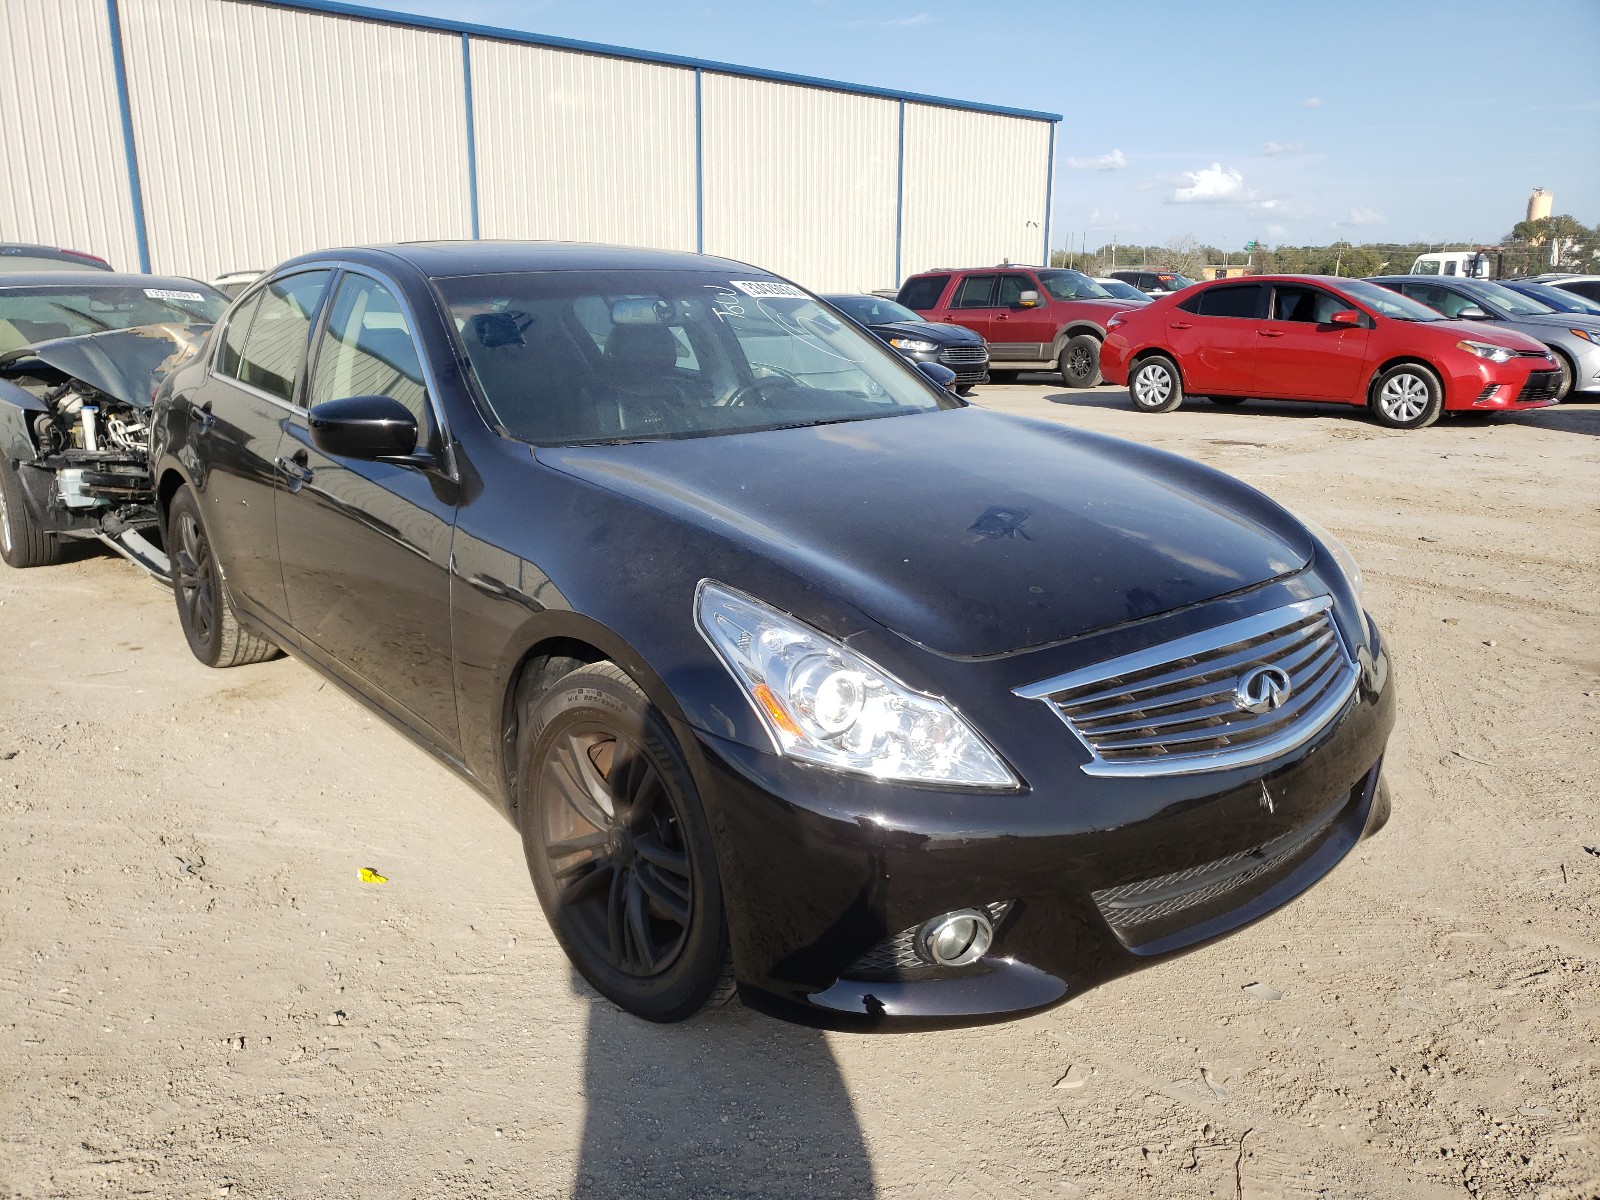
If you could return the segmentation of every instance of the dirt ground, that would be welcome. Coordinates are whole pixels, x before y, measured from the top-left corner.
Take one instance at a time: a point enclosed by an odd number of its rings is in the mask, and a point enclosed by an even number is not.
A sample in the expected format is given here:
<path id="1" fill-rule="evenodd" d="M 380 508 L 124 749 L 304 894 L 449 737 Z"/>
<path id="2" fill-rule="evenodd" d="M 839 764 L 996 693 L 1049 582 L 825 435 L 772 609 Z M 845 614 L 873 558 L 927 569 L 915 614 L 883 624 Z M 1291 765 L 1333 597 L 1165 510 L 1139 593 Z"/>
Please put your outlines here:
<path id="1" fill-rule="evenodd" d="M 1089 993 L 1046 1015 L 987 1029 L 888 1037 L 822 1035 L 733 1007 L 668 1029 L 625 1018 L 575 981 L 539 914 L 514 831 L 468 786 L 293 660 L 212 673 L 189 657 L 167 593 L 112 556 L 88 550 L 58 568 L 0 572 L 0 1136 L 0 1194 L 18 1197 L 1066 1197 L 1530 1197 L 1583 1200 L 1600 1192 L 1600 405 L 1569 405 L 1487 425 L 1451 420 L 1417 434 L 1396 434 L 1330 407 L 1190 405 L 1165 417 L 1135 415 L 1120 391 L 987 387 L 980 402 L 1173 448 L 1240 476 L 1345 538 L 1366 569 L 1366 597 L 1395 653 L 1402 711 L 1386 767 L 1396 806 L 1390 826 L 1291 908 L 1212 948 Z"/>

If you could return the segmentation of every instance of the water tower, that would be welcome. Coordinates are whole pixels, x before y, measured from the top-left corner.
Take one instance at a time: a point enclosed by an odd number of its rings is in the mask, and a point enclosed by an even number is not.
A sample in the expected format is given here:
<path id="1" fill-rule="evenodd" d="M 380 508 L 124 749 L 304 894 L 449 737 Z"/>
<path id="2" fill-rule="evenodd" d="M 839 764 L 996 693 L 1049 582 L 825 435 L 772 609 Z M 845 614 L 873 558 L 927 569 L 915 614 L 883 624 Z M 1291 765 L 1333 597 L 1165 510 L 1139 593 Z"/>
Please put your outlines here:
<path id="1" fill-rule="evenodd" d="M 1527 205 L 1527 220 L 1531 222 L 1551 217 L 1553 205 L 1553 193 L 1541 187 L 1534 187 L 1531 192 Z"/>

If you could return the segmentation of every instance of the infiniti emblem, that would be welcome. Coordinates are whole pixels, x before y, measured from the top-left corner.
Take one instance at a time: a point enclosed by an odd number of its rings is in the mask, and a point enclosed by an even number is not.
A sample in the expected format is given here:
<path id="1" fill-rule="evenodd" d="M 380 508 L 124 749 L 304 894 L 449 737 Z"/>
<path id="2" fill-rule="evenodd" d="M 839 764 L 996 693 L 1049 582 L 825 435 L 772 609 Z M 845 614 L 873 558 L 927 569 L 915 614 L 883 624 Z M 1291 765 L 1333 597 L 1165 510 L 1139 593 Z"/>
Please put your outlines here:
<path id="1" fill-rule="evenodd" d="M 1254 714 L 1263 714 L 1276 710 L 1289 698 L 1292 690 L 1292 683 L 1287 673 L 1276 667 L 1264 666 L 1252 669 L 1240 677 L 1235 687 L 1234 700 L 1237 707 Z"/>

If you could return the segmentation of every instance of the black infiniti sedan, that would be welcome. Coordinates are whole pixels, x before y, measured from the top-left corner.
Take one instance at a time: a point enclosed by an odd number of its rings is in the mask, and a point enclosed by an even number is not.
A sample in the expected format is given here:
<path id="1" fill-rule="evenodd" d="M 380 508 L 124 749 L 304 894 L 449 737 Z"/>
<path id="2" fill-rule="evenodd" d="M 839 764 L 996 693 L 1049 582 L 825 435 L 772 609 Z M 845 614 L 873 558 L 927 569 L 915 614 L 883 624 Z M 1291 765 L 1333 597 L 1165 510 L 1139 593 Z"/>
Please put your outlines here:
<path id="1" fill-rule="evenodd" d="M 1361 604 L 1359 572 L 1339 545 L 1243 484 L 1190 461 L 1130 443 L 971 407 L 799 287 L 753 267 L 712 257 L 581 245 L 469 242 L 334 250 L 289 261 L 242 295 L 212 333 L 208 349 L 162 382 L 151 446 L 182 629 L 202 662 L 225 667 L 289 651 L 346 688 L 497 801 L 521 831 L 535 888 L 563 949 L 595 988 L 631 1013 L 670 1022 L 728 995 L 789 1019 L 858 1030 L 972 1023 L 1032 1012 L 1252 922 L 1307 890 L 1388 816 L 1379 767 L 1395 713 L 1387 652 Z"/>
<path id="2" fill-rule="evenodd" d="M 893 300 L 871 295 L 827 295 L 822 298 L 863 326 L 910 361 L 939 363 L 956 373 L 956 390 L 964 395 L 988 379 L 989 346 L 979 333 L 960 326 L 928 321 L 918 313 Z"/>

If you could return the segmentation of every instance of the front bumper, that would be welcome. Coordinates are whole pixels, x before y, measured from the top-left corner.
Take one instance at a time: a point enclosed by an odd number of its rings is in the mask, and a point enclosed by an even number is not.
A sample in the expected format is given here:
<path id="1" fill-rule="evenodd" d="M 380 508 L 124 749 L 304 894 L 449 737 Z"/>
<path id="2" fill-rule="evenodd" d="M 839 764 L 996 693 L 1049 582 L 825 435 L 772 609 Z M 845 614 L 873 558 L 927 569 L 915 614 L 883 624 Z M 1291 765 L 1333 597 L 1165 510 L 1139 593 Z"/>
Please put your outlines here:
<path id="1" fill-rule="evenodd" d="M 1242 927 L 1299 896 L 1388 818 L 1388 801 L 1380 779 L 1381 755 L 1395 716 L 1388 657 L 1369 624 L 1369 642 L 1359 653 L 1359 683 L 1346 708 L 1308 742 L 1280 758 L 1251 768 L 1150 779 L 1090 780 L 1073 767 L 1046 781 L 1026 770 L 1032 786 L 1018 793 L 985 794 L 875 783 L 801 764 L 700 731 L 696 734 L 703 795 L 716 832 L 741 997 L 754 1008 L 806 1024 L 853 1030 L 925 1028 L 993 1022 L 1048 1008 L 1086 990 Z M 932 917 L 957 909 L 1005 905 L 990 952 L 972 968 L 942 968 L 886 963 L 884 948 Z"/>
<path id="2" fill-rule="evenodd" d="M 957 346 L 942 346 L 931 352 L 896 351 L 910 361 L 936 363 L 955 372 L 957 387 L 968 387 L 986 382 L 988 377 L 989 353 L 986 345 L 972 346 L 961 345 Z"/>

